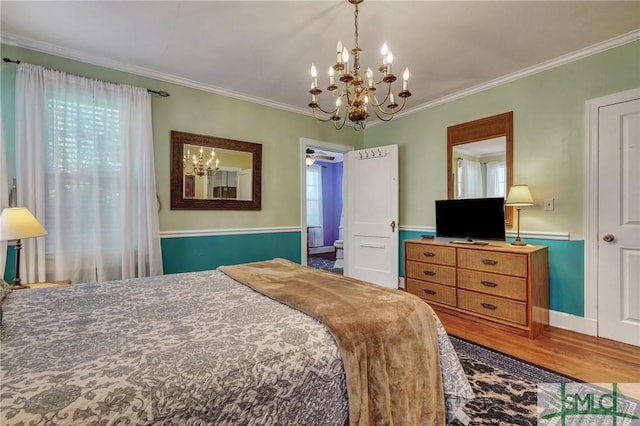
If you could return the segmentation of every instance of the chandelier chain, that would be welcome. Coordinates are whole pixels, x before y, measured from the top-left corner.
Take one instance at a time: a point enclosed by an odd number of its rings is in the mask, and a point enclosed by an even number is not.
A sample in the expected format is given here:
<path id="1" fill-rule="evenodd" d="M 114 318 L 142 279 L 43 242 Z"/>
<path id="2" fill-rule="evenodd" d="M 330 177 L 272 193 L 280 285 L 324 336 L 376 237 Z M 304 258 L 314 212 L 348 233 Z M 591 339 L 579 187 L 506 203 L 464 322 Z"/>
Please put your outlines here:
<path id="1" fill-rule="evenodd" d="M 359 12 L 358 5 L 357 3 L 355 6 L 354 18 L 355 16 L 355 48 L 356 50 L 359 48 L 358 43 L 359 36 L 358 25 L 358 16 Z"/>

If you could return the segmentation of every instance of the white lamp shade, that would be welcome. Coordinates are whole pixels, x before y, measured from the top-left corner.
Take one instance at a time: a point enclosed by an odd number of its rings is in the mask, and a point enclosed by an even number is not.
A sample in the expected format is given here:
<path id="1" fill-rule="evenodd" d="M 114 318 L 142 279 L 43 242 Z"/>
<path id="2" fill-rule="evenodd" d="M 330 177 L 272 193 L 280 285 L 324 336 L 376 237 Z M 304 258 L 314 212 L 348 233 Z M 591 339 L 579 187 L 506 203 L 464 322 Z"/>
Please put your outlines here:
<path id="1" fill-rule="evenodd" d="M 506 200 L 505 205 L 510 206 L 530 206 L 534 204 L 528 185 L 513 185 L 510 189 Z"/>
<path id="2" fill-rule="evenodd" d="M 42 236 L 47 234 L 46 230 L 27 208 L 21 207 L 14 208 L 5 208 L 0 216 L 0 241 L 23 239 Z"/>

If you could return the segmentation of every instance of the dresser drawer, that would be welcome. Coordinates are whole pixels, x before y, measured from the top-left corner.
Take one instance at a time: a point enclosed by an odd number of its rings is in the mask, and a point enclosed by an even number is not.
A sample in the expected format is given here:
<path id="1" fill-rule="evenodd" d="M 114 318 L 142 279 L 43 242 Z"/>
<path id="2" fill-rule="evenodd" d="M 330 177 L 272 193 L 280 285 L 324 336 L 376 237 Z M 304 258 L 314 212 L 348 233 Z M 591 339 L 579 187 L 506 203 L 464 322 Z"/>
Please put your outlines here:
<path id="1" fill-rule="evenodd" d="M 452 306 L 456 306 L 456 288 L 427 282 L 425 282 L 408 278 L 406 282 L 406 291 L 420 297 L 426 300 L 448 305 Z"/>
<path id="2" fill-rule="evenodd" d="M 478 270 L 523 277 L 527 276 L 527 254 L 516 254 L 468 249 L 458 249 L 458 267 L 462 268 Z"/>
<path id="3" fill-rule="evenodd" d="M 417 244 L 406 244 L 406 254 L 405 252 L 406 259 L 451 266 L 455 266 L 456 260 L 455 248 L 451 247 L 446 247 L 433 245 L 421 244 L 415 243 Z"/>
<path id="4" fill-rule="evenodd" d="M 527 326 L 527 315 L 526 310 L 527 304 L 523 302 L 519 302 L 492 296 L 486 295 L 465 290 L 458 290 L 458 307 L 462 309 L 523 325 Z"/>
<path id="5" fill-rule="evenodd" d="M 526 279 L 524 278 L 489 273 L 463 269 L 458 269 L 458 288 L 462 288 L 492 295 L 505 297 L 523 301 L 527 301 L 527 290 Z"/>
<path id="6" fill-rule="evenodd" d="M 407 261 L 405 275 L 409 278 L 413 278 L 451 286 L 456 286 L 456 269 L 453 267 L 443 266 L 432 264 L 413 261 Z"/>

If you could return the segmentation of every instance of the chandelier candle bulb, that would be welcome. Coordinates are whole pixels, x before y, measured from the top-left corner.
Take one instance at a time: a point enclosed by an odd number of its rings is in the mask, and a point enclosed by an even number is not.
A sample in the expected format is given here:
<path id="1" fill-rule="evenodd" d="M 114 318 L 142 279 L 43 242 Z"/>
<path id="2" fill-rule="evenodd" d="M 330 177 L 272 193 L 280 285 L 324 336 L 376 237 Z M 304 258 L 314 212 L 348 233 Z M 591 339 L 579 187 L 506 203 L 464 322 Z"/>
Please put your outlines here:
<path id="1" fill-rule="evenodd" d="M 381 49 L 382 59 L 383 60 L 382 64 L 383 66 L 387 64 L 387 54 L 389 50 L 388 49 L 387 42 L 385 41 Z"/>
<path id="2" fill-rule="evenodd" d="M 349 54 L 346 48 L 347 47 L 344 47 L 342 53 L 342 61 L 344 64 L 344 72 L 347 73 L 349 72 Z"/>
<path id="3" fill-rule="evenodd" d="M 313 89 L 317 87 L 317 70 L 314 64 L 312 64 L 311 70 L 312 82 L 312 86 L 311 88 Z"/>
<path id="4" fill-rule="evenodd" d="M 342 58 L 343 46 L 341 40 L 339 40 L 337 44 L 337 63 L 341 63 Z"/>
<path id="5" fill-rule="evenodd" d="M 409 71 L 407 67 L 404 71 L 403 76 L 403 91 L 407 91 L 408 89 L 408 87 Z"/>
<path id="6" fill-rule="evenodd" d="M 391 74 L 391 67 L 393 60 L 393 56 L 391 51 L 389 51 L 386 57 L 386 64 L 387 62 L 386 70 L 385 74 Z"/>

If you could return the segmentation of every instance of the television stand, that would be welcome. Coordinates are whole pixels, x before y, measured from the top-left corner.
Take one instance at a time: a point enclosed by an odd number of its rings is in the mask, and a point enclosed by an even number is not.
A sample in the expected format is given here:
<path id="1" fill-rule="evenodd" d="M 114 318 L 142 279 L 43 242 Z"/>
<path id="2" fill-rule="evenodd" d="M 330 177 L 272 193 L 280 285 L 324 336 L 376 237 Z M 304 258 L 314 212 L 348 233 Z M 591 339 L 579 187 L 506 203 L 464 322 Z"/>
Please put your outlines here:
<path id="1" fill-rule="evenodd" d="M 475 245 L 479 245 L 483 246 L 488 245 L 490 244 L 486 242 L 473 241 L 467 240 L 453 240 L 449 242 L 453 244 L 460 244 Z"/>
<path id="2" fill-rule="evenodd" d="M 437 311 L 456 315 L 465 319 L 531 338 L 540 335 L 549 324 L 548 248 L 543 246 L 514 247 L 505 242 L 492 242 L 487 246 L 472 245 L 467 242 L 460 245 L 452 244 L 447 240 L 435 240 L 416 239 L 404 241 L 404 256 L 405 290 L 425 300 Z"/>

